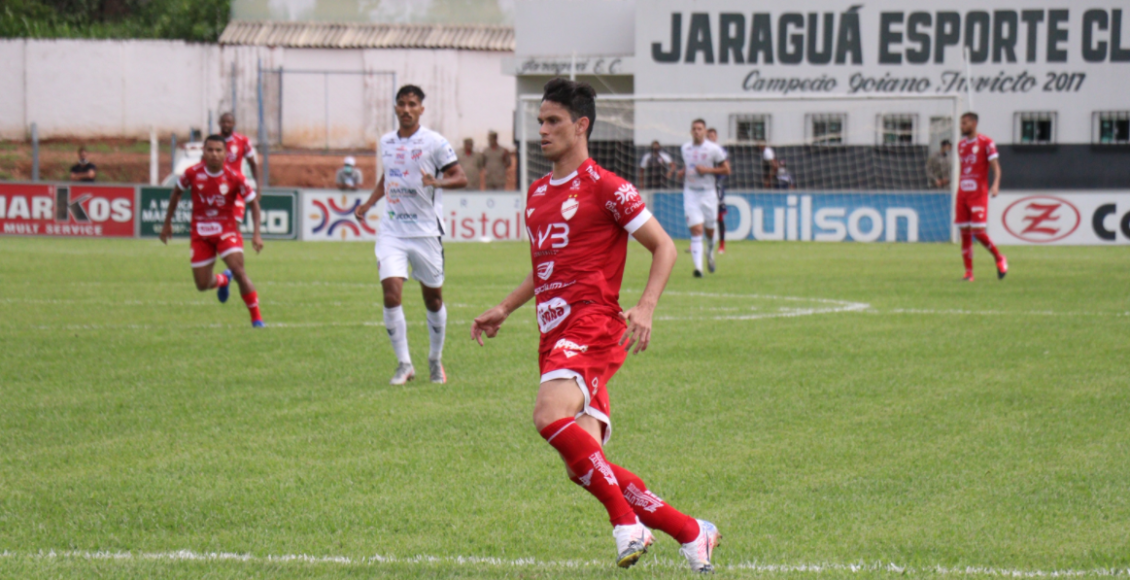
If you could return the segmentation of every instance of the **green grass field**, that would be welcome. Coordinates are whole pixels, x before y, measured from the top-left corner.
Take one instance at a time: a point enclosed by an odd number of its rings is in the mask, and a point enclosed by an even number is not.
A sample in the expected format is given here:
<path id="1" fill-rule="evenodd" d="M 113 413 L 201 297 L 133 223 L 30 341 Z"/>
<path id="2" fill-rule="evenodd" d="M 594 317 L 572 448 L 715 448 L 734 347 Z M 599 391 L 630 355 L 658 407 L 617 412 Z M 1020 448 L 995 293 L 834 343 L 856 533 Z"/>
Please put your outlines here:
<path id="1" fill-rule="evenodd" d="M 532 427 L 537 330 L 530 307 L 515 313 L 499 337 L 481 349 L 468 338 L 470 319 L 506 295 L 530 267 L 525 244 L 448 244 L 448 385 L 418 381 L 394 389 L 386 383 L 395 364 L 382 326 L 377 273 L 370 244 L 269 242 L 264 254 L 247 259 L 270 328 L 254 332 L 237 297 L 224 306 L 192 287 L 186 242 L 2 239 L 0 246 L 0 577 L 9 578 L 681 578 L 689 574 L 673 540 L 664 536 L 640 566 L 626 572 L 615 569 L 612 537 L 601 505 L 565 479 L 560 461 Z M 1062 572 L 1130 574 L 1130 258 L 1127 248 L 1007 248 L 1013 273 L 998 283 L 987 252 L 976 249 L 977 282 L 962 284 L 959 249 L 955 245 L 735 243 L 708 279 L 694 280 L 683 252 L 659 311 L 652 348 L 629 361 L 611 384 L 614 430 L 608 457 L 640 474 L 654 491 L 685 512 L 717 522 L 725 538 L 715 557 L 719 577 L 794 577 L 981 576 Z M 428 344 L 418 284 L 406 285 L 410 341 L 419 369 Z M 623 302 L 635 301 L 646 277 L 647 255 L 631 248 Z"/>

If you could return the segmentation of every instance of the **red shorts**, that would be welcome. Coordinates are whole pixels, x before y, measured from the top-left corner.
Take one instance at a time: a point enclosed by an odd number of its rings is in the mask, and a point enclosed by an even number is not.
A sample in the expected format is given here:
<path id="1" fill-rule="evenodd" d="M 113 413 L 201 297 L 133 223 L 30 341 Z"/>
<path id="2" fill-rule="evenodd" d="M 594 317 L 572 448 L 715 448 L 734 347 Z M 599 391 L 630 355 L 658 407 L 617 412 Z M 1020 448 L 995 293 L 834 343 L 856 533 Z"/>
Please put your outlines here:
<path id="1" fill-rule="evenodd" d="M 558 379 L 574 379 L 584 394 L 586 406 L 577 416 L 588 415 L 603 423 L 603 442 L 607 443 L 611 435 L 610 406 L 607 383 L 621 366 L 628 354 L 618 343 L 626 328 L 622 321 L 605 313 L 582 313 L 582 314 L 551 334 L 543 337 L 542 342 L 549 349 L 539 352 L 539 363 L 542 383 Z"/>
<path id="2" fill-rule="evenodd" d="M 239 230 L 230 230 L 214 236 L 200 237 L 194 236 L 191 241 L 191 266 L 195 268 L 209 265 L 215 262 L 217 256 L 221 259 L 233 253 L 243 253 L 243 240 Z"/>
<path id="3" fill-rule="evenodd" d="M 958 193 L 955 211 L 955 224 L 959 227 L 985 228 L 987 224 L 987 214 L 989 197 L 987 189 L 982 189 L 975 191 Z"/>

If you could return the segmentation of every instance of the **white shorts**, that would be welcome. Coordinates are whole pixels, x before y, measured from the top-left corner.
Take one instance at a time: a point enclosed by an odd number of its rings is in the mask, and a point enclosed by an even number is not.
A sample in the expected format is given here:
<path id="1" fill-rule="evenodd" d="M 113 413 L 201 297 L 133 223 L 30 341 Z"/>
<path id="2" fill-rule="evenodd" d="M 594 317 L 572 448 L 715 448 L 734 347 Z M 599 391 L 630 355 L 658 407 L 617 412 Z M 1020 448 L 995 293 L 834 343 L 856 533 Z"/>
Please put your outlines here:
<path id="1" fill-rule="evenodd" d="M 441 288 L 444 282 L 444 252 L 440 237 L 422 237 L 402 238 L 384 234 L 376 241 L 375 252 L 378 263 L 380 280 L 394 277 L 409 278 L 409 264 L 411 264 L 411 277 L 417 280 L 423 285 L 430 288 Z"/>
<path id="2" fill-rule="evenodd" d="M 714 189 L 704 190 L 698 190 L 684 189 L 683 196 L 685 214 L 688 228 L 703 224 L 706 229 L 714 229 L 717 224 L 718 198 L 717 193 Z"/>

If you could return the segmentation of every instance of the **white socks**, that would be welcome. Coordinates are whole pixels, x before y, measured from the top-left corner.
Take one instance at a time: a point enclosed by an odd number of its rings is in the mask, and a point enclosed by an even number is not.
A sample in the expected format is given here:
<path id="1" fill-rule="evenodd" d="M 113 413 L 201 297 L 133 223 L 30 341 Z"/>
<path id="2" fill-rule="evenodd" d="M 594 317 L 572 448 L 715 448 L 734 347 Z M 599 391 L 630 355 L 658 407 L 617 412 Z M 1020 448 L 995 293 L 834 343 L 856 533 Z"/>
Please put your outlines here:
<path id="1" fill-rule="evenodd" d="M 446 306 L 443 304 L 438 312 L 426 311 L 427 322 L 430 341 L 430 345 L 429 360 L 440 360 L 442 356 L 442 352 L 444 344 L 447 315 Z"/>
<path id="2" fill-rule="evenodd" d="M 701 235 L 691 237 L 690 246 L 691 253 L 694 265 L 696 271 L 702 271 L 703 253 L 703 236 Z"/>
<path id="3" fill-rule="evenodd" d="M 384 322 L 395 354 L 399 362 L 404 363 L 411 364 L 407 336 L 407 327 L 405 317 L 401 305 L 394 308 L 384 308 Z"/>
<path id="4" fill-rule="evenodd" d="M 714 236 L 710 236 L 706 238 L 707 242 L 707 251 L 708 253 L 713 252 L 715 245 L 715 241 Z"/>

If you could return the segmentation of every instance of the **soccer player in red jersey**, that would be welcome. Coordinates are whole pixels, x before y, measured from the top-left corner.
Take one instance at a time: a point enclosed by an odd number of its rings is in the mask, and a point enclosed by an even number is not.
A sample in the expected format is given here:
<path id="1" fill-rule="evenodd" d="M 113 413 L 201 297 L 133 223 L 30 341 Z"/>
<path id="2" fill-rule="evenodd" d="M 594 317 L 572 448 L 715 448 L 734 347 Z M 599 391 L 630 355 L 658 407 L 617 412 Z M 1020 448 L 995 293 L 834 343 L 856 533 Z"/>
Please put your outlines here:
<path id="1" fill-rule="evenodd" d="M 470 335 L 482 345 L 482 336 L 495 337 L 509 314 L 533 298 L 541 334 L 539 354 L 541 377 L 533 417 L 537 430 L 564 460 L 570 479 L 597 498 L 607 510 L 614 531 L 619 567 L 631 567 L 654 541 L 649 528 L 658 528 L 676 539 L 694 571 L 712 571 L 711 555 L 721 536 L 714 524 L 684 515 L 652 493 L 637 475 L 607 460 L 602 448 L 611 435 L 608 383 L 634 345 L 634 353 L 645 351 L 650 341 L 653 313 L 677 258 L 674 243 L 649 211 L 633 185 L 596 164 L 589 156 L 588 143 L 595 119 L 595 91 L 587 84 L 557 78 L 546 84 L 539 115 L 541 146 L 544 156 L 553 162 L 553 172 L 533 183 L 528 191 L 526 215 L 533 267 L 523 282 L 500 303 L 474 320 Z M 624 312 L 618 303 L 629 234 L 652 253 L 650 275 L 638 304 Z"/>
<path id="2" fill-rule="evenodd" d="M 256 154 L 249 138 L 242 134 L 234 132 L 236 122 L 234 116 L 230 111 L 221 115 L 219 122 L 221 135 L 224 139 L 226 152 L 225 161 L 225 166 L 230 168 L 236 173 L 243 176 L 243 161 L 246 157 L 256 188 L 262 189 L 263 185 L 261 181 L 256 158 Z M 236 199 L 235 220 L 242 223 L 244 217 L 246 205 L 245 201 L 241 196 Z"/>
<path id="3" fill-rule="evenodd" d="M 964 281 L 973 281 L 972 253 L 972 238 L 976 239 L 994 255 L 999 279 L 1003 279 L 1008 271 L 1007 259 L 995 246 L 986 232 L 989 197 L 996 197 L 999 193 L 1001 170 L 996 145 L 990 138 L 977 132 L 979 115 L 968 111 L 961 118 L 961 130 L 964 137 L 958 144 L 958 154 L 960 161 L 960 174 L 955 214 L 955 223 L 960 230 L 962 253 L 965 269 Z M 993 184 L 989 186 L 989 171 L 991 167 L 994 175 Z"/>
<path id="4" fill-rule="evenodd" d="M 200 292 L 216 288 L 219 302 L 227 302 L 230 282 L 234 278 L 239 286 L 241 295 L 249 310 L 253 328 L 265 327 L 259 308 L 257 292 L 244 268 L 243 241 L 234 212 L 236 199 L 243 196 L 251 205 L 253 223 L 253 246 L 257 253 L 264 247 L 260 233 L 260 207 L 255 191 L 248 186 L 244 177 L 223 164 L 226 156 L 224 137 L 213 134 L 204 141 L 203 162 L 188 168 L 176 183 L 170 199 L 165 222 L 159 239 L 166 244 L 172 236 L 172 219 L 183 192 L 190 192 L 192 205 L 191 232 L 191 264 L 196 285 Z M 229 267 L 222 274 L 212 274 L 217 254 Z"/>

